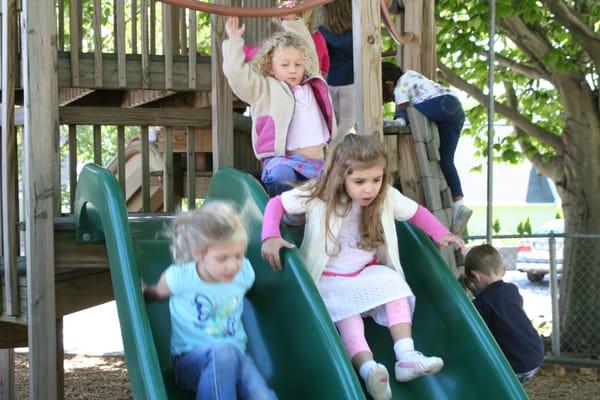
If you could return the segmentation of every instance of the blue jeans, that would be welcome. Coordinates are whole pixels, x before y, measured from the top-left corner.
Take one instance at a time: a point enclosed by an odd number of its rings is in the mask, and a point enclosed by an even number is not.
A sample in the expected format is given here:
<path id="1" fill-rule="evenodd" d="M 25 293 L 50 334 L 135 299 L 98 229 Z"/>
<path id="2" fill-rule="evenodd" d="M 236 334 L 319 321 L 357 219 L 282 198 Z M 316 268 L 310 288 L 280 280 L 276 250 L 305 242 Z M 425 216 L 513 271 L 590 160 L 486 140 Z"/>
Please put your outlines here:
<path id="1" fill-rule="evenodd" d="M 270 170 L 268 174 L 267 173 L 263 174 L 262 179 L 268 193 L 270 197 L 273 197 L 293 188 L 289 183 L 304 181 L 308 179 L 297 172 L 291 167 L 286 165 L 279 165 Z"/>
<path id="2" fill-rule="evenodd" d="M 460 102 L 454 95 L 442 95 L 420 103 L 412 105 L 426 117 L 437 124 L 440 140 L 440 165 L 441 169 L 454 197 L 463 195 L 461 184 L 454 162 L 454 158 L 460 134 L 462 130 L 465 120 L 465 114 Z M 404 119 L 408 122 L 408 117 L 405 109 L 396 110 L 396 118 L 400 117 Z"/>
<path id="3" fill-rule="evenodd" d="M 225 342 L 218 342 L 204 346 L 200 346 L 191 351 L 173 357 L 175 381 L 178 386 L 184 389 L 196 392 L 196 400 L 234 400 L 238 398 L 252 400 L 277 400 L 276 395 L 267 385 L 264 379 L 256 367 L 252 359 L 235 345 Z"/>

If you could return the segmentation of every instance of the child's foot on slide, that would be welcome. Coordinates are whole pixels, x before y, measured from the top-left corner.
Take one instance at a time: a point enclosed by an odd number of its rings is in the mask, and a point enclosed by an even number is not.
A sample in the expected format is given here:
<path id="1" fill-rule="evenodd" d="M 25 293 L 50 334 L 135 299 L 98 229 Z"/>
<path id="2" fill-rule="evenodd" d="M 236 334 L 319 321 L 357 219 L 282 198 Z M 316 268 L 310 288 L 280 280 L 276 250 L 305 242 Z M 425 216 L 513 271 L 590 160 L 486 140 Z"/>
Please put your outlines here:
<path id="1" fill-rule="evenodd" d="M 395 370 L 396 380 L 399 382 L 407 382 L 421 376 L 434 374 L 441 370 L 444 365 L 444 363 L 442 359 L 438 357 L 428 357 L 417 351 L 408 351 L 402 355 L 402 357 L 395 363 Z"/>
<path id="2" fill-rule="evenodd" d="M 377 364 L 376 366 L 372 368 L 368 375 L 365 383 L 369 394 L 375 400 L 390 400 L 392 396 L 391 390 L 389 382 L 389 375 L 387 370 L 385 366 L 381 364 Z"/>

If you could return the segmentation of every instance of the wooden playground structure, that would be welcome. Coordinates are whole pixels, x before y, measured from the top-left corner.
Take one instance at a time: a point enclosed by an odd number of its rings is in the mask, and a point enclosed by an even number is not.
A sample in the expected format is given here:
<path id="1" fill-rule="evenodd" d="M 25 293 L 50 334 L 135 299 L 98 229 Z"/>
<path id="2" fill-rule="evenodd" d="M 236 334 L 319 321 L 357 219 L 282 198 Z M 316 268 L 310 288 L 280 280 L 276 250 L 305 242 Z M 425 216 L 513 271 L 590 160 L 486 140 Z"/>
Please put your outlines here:
<path id="1" fill-rule="evenodd" d="M 152 0 L 66 1 L 2 0 L 1 118 L 2 122 L 1 161 L 2 257 L 0 295 L 0 400 L 14 399 L 14 347 L 29 347 L 29 399 L 63 399 L 62 316 L 111 300 L 113 296 L 106 252 L 103 245 L 77 245 L 72 217 L 79 161 L 77 143 L 91 127 L 94 163 L 106 165 L 117 176 L 131 212 L 172 213 L 184 198 L 189 207 L 195 207 L 197 198 L 203 198 L 213 171 L 222 166 L 231 166 L 256 175 L 261 167 L 251 151 L 248 118 L 233 111 L 235 107 L 245 106 L 233 97 L 222 72 L 221 44 L 224 39 L 224 17 L 213 15 L 210 36 L 212 56 L 198 52 L 198 12 Z M 436 163 L 436 135 L 424 118 L 411 111 L 411 124 L 422 136 L 411 136 L 410 129 L 383 131 L 381 107 L 381 37 L 380 0 L 353 0 L 353 12 L 357 132 L 380 136 L 390 155 L 392 173 L 405 194 L 428 205 L 441 220 L 448 223 L 449 194 L 439 171 L 423 166 L 430 162 Z M 403 68 L 416 70 L 430 77 L 436 77 L 434 0 L 404 0 L 405 11 L 395 18 L 397 30 L 415 35 L 411 41 L 398 48 L 396 56 Z M 268 18 L 247 18 L 246 42 L 259 43 L 272 32 Z M 213 0 L 221 6 L 272 7 L 278 2 L 270 0 Z M 116 153 L 111 160 L 102 160 L 102 139 L 109 129 L 116 131 Z M 126 130 L 139 133 L 127 144 Z"/>

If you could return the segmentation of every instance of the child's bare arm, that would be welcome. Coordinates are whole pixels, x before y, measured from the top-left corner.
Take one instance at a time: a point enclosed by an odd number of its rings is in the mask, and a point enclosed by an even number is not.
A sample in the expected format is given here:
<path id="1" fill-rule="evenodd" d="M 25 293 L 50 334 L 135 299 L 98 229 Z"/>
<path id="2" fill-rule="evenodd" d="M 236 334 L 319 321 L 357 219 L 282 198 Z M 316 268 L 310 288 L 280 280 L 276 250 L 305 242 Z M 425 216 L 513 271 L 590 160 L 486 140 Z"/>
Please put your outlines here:
<path id="1" fill-rule="evenodd" d="M 142 282 L 142 289 L 144 296 L 146 300 L 154 301 L 159 300 L 165 300 L 172 296 L 166 280 L 166 274 L 163 272 L 157 284 L 149 286 Z"/>

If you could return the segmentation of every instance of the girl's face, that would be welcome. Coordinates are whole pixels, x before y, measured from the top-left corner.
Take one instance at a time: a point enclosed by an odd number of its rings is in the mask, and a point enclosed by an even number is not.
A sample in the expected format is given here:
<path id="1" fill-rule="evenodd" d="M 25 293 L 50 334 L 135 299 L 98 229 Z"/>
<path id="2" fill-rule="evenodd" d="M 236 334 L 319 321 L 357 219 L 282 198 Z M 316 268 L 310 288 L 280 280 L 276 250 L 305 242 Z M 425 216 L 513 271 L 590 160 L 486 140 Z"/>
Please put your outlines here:
<path id="1" fill-rule="evenodd" d="M 201 278 L 208 282 L 228 282 L 232 281 L 240 270 L 246 248 L 245 243 L 235 240 L 230 240 L 214 244 L 209 246 L 205 253 L 202 254 L 195 251 L 192 252 L 197 264 L 197 270 Z"/>
<path id="2" fill-rule="evenodd" d="M 344 182 L 345 190 L 347 194 L 353 201 L 358 203 L 362 206 L 368 206 L 375 200 L 381 189 L 384 172 L 383 166 L 379 165 L 374 165 L 374 166 L 362 169 L 358 169 L 347 175 Z"/>
<path id="3" fill-rule="evenodd" d="M 286 82 L 293 88 L 299 85 L 302 81 L 305 70 L 303 52 L 293 47 L 289 46 L 287 47 L 279 47 L 274 50 L 271 63 L 271 75 L 278 80 Z"/>

